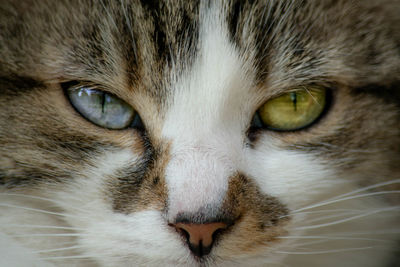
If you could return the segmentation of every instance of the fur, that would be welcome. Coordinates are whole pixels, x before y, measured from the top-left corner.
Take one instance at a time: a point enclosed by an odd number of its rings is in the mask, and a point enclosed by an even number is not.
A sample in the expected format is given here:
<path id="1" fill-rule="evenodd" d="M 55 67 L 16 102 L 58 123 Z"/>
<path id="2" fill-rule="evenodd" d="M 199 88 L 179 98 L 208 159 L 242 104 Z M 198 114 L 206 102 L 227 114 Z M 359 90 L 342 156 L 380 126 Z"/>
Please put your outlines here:
<path id="1" fill-rule="evenodd" d="M 68 1 L 4 0 L 0 10 L 0 266 L 338 266 L 395 266 L 399 263 L 400 121 L 400 15 L 399 1 L 279 1 L 130 1 Z M 327 109 L 315 123 L 301 130 L 284 132 L 252 128 L 253 115 L 263 103 L 296 87 L 312 84 L 328 88 L 330 98 Z M 71 83 L 89 83 L 122 99 L 137 111 L 145 129 L 131 128 L 112 130 L 99 127 L 83 117 L 74 109 L 65 93 Z M 193 255 L 185 239 L 173 225 L 179 222 L 201 224 L 222 221 L 228 227 L 217 236 L 210 254 L 200 258 Z"/>

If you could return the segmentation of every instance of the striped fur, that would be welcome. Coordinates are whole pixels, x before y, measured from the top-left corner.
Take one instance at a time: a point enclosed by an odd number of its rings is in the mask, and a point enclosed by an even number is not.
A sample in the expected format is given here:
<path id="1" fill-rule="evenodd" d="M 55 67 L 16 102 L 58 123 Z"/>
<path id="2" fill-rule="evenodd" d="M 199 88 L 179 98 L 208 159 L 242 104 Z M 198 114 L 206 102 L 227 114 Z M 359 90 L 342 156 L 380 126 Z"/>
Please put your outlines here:
<path id="1" fill-rule="evenodd" d="M 311 1 L 301 0 L 241 1 L 134 1 L 75 1 L 3 0 L 0 11 L 0 266 L 350 266 L 397 266 L 399 253 L 400 131 L 400 6 L 397 0 L 371 1 Z M 314 84 L 328 88 L 330 96 L 329 108 L 317 122 L 302 130 L 287 132 L 251 128 L 254 113 L 263 103 L 295 87 Z M 108 130 L 91 123 L 74 109 L 65 94 L 65 88 L 76 82 L 90 83 L 124 100 L 140 114 L 145 129 Z M 193 255 L 181 234 L 171 225 L 188 221 L 199 224 L 221 221 L 229 226 L 217 236 L 210 254 L 200 258 Z"/>

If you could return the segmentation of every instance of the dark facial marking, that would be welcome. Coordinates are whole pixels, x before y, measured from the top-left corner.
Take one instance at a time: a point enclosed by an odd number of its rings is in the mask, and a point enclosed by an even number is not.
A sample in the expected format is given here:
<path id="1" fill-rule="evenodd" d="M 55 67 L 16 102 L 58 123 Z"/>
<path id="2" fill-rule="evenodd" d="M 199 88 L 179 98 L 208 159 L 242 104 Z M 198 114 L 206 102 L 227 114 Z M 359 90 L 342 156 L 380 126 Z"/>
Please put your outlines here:
<path id="1" fill-rule="evenodd" d="M 167 64 L 168 66 L 172 66 L 172 62 L 176 62 L 184 60 L 190 62 L 195 56 L 198 39 L 198 2 L 192 3 L 188 3 L 182 2 L 178 5 L 161 1 L 141 1 L 142 5 L 148 16 L 154 22 L 154 30 L 152 34 L 152 40 L 155 45 L 157 54 L 157 60 L 162 63 L 161 65 Z M 184 58 L 180 58 L 180 54 L 184 54 Z"/>
<path id="2" fill-rule="evenodd" d="M 165 208 L 166 202 L 166 187 L 163 175 L 166 160 L 165 157 L 166 153 L 160 148 L 155 148 L 146 135 L 143 140 L 144 153 L 139 161 L 139 162 L 119 170 L 108 179 L 109 183 L 109 194 L 113 201 L 113 207 L 114 211 L 127 214 L 153 206 L 153 207 L 157 206 L 160 210 Z"/>
<path id="3" fill-rule="evenodd" d="M 41 82 L 34 79 L 30 77 L 27 77 L 15 75 L 10 75 L 8 76 L 0 76 L 0 95 L 4 100 L 4 97 L 15 96 L 16 96 L 35 89 L 36 88 L 40 89 L 44 86 Z"/>
<path id="4" fill-rule="evenodd" d="M 354 95 L 361 94 L 368 94 L 379 99 L 383 99 L 385 102 L 397 105 L 399 108 L 400 106 L 400 81 L 397 81 L 388 85 L 372 84 L 361 87 L 355 88 L 352 91 Z"/>
<path id="5" fill-rule="evenodd" d="M 238 174 L 230 179 L 228 191 L 228 194 L 225 199 L 222 210 L 226 214 L 232 215 L 236 218 L 247 216 L 251 214 L 256 217 L 260 224 L 266 226 L 273 226 L 282 220 L 281 217 L 288 214 L 288 209 L 276 199 L 273 197 L 264 195 L 259 190 L 255 184 L 243 174 Z"/>

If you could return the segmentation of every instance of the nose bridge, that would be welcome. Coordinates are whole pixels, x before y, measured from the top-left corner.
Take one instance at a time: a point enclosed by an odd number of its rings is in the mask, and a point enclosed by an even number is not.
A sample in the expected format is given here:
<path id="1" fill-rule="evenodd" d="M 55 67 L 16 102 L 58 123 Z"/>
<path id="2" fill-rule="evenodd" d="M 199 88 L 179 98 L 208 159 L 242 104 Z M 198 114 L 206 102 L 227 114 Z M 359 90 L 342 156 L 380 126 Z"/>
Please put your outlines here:
<path id="1" fill-rule="evenodd" d="M 234 165 L 230 157 L 222 151 L 218 151 L 215 147 L 211 147 L 206 145 L 198 145 L 194 146 L 187 146 L 172 153 L 165 173 L 168 189 L 168 216 L 172 221 L 178 214 L 187 213 L 194 213 L 207 207 L 210 210 L 218 210 L 225 196 L 228 186 L 228 179 L 234 170 Z"/>

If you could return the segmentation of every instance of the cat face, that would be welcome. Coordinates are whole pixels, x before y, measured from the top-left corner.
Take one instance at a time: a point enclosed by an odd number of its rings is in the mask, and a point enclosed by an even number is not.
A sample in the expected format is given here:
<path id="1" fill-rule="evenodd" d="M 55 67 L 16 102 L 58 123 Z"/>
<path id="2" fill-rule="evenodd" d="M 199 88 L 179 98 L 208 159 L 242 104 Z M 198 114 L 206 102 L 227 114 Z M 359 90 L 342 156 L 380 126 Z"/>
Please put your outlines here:
<path id="1" fill-rule="evenodd" d="M 92 266 L 334 266 L 381 266 L 395 262 L 393 251 L 397 250 L 399 214 L 398 209 L 400 143 L 399 86 L 399 7 L 393 2 L 381 3 L 333 1 L 321 3 L 297 1 L 241 2 L 182 1 L 170 3 L 123 1 L 116 3 L 82 1 L 76 6 L 60 1 L 7 1 L 2 8 L 0 39 L 0 170 L 0 245 L 3 264 L 42 264 Z"/>

